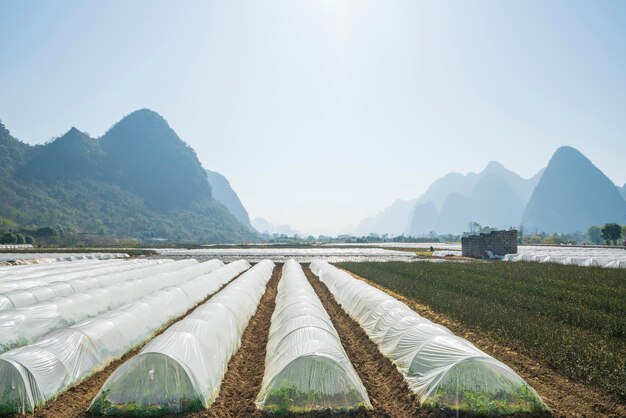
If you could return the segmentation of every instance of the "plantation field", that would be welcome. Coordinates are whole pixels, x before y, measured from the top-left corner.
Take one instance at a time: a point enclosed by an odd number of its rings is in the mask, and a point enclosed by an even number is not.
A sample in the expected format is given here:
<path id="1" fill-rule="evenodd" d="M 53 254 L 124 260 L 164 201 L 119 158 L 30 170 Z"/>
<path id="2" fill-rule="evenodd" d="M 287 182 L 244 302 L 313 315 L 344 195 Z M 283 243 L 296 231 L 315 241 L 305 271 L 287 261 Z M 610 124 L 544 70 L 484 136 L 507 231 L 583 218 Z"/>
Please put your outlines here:
<path id="1" fill-rule="evenodd" d="M 617 397 L 620 402 L 626 402 L 626 273 L 622 270 L 522 262 L 516 263 L 414 263 L 392 262 L 384 263 L 371 262 L 367 263 L 341 263 L 337 265 L 451 318 L 466 327 L 474 329 L 519 352 L 530 356 L 570 378 L 599 388 Z"/>
<path id="2" fill-rule="evenodd" d="M 341 264 L 363 277 L 355 277 L 320 258 L 308 264 L 293 259 L 277 264 L 268 259 L 252 264 L 242 259 L 226 263 L 218 259 L 199 260 L 177 255 L 177 259 L 133 257 L 126 259 L 65 261 L 0 267 L 0 415 L 85 418 L 97 415 L 207 417 L 264 417 L 296 413 L 306 416 L 414 417 L 477 416 L 626 416 L 622 387 L 624 364 L 624 284 L 620 271 L 569 266 L 519 263 L 348 262 Z"/>

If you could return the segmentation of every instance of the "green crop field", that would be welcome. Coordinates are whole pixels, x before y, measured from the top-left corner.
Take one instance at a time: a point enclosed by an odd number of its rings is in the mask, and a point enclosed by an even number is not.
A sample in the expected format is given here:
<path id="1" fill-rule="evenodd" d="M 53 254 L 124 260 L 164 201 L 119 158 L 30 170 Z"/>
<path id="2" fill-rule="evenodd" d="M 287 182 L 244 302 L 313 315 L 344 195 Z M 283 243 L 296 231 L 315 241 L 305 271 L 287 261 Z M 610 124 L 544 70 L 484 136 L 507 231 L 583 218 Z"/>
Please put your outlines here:
<path id="1" fill-rule="evenodd" d="M 337 265 L 410 298 L 454 319 L 465 326 L 478 330 L 519 351 L 528 354 L 571 378 L 599 387 L 626 401 L 626 274 L 625 270 L 532 263 L 440 263 L 373 262 L 369 263 L 341 263 Z"/>

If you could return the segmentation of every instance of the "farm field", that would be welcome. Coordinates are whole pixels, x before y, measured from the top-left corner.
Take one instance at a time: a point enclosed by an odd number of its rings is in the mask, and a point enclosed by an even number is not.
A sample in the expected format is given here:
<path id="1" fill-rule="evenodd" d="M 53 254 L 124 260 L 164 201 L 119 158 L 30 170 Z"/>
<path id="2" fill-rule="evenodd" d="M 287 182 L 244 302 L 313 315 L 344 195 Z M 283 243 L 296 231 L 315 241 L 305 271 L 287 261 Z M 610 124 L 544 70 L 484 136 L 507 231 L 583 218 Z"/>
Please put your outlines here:
<path id="1" fill-rule="evenodd" d="M 421 408 L 398 371 L 382 354 L 361 328 L 343 310 L 325 286 L 307 267 L 303 266 L 306 279 L 314 292 L 310 297 L 319 299 L 323 308 L 327 313 L 344 347 L 349 362 L 353 365 L 369 396 L 373 409 L 359 409 L 355 415 L 365 417 L 443 417 L 447 415 L 435 408 Z M 192 411 L 170 416 L 189 417 L 266 417 L 272 414 L 258 410 L 256 404 L 267 368 L 263 361 L 267 353 L 266 348 L 270 342 L 270 324 L 275 321 L 276 312 L 285 312 L 277 304 L 277 296 L 281 291 L 279 285 L 284 278 L 281 266 L 276 265 L 255 313 L 250 320 L 241 338 L 241 346 L 228 364 L 218 396 L 208 410 Z M 118 370 L 144 348 L 139 347 L 111 365 L 58 397 L 34 414 L 41 417 L 90 416 L 86 411 L 92 400 Z M 338 416 L 328 410 L 304 413 L 304 416 Z M 153 341 L 168 335 L 167 330 Z M 285 300 L 293 298 L 290 292 Z M 294 283 L 298 289 L 303 284 Z M 536 414 L 532 416 L 543 416 L 546 414 Z"/>
<path id="2" fill-rule="evenodd" d="M 0 0 L 0 50 L 7 61 L 0 71 L 0 418 L 626 418 L 626 117 L 626 1 L 482 1 L 479 8 L 466 1 L 358 0 L 188 1 L 50 1 Z"/>
<path id="3" fill-rule="evenodd" d="M 491 346 L 492 353 L 507 354 L 499 347 L 505 347 L 557 372 L 576 382 L 598 388 L 611 396 L 600 402 L 597 392 L 592 396 L 600 415 L 612 412 L 618 415 L 625 414 L 626 390 L 626 275 L 623 270 L 531 263 L 339 263 L 340 267 L 394 292 L 421 306 L 427 316 L 445 318 L 454 322 L 455 326 L 446 325 L 451 329 L 473 335 L 472 342 L 480 342 L 486 347 Z M 616 413 L 613 407 L 620 408 L 621 413 Z"/>
<path id="4" fill-rule="evenodd" d="M 626 252 L 622 247 L 612 246 L 591 246 L 583 245 L 579 246 L 569 245 L 519 245 L 517 254 L 508 254 L 504 256 L 504 261 L 516 262 L 520 261 L 546 263 L 554 263 L 567 265 L 594 266 L 621 269 L 626 269 Z M 350 243 L 336 244 L 341 248 L 377 248 L 401 250 L 416 253 L 420 256 L 437 257 L 462 256 L 461 243 L 445 243 L 437 242 L 435 243 L 368 243 L 354 244 Z M 362 261 L 403 261 L 401 260 L 371 260 L 361 260 Z M 345 260 L 347 262 L 360 260 Z M 335 260 L 342 263 L 344 260 Z"/>
<path id="5" fill-rule="evenodd" d="M 89 417 L 101 414 L 131 416 L 212 417 L 264 417 L 296 413 L 300 416 L 423 417 L 445 417 L 456 411 L 506 416 L 517 411 L 517 416 L 550 416 L 533 386 L 557 415 L 605 415 L 552 395 L 566 393 L 568 387 L 545 391 L 541 382 L 513 359 L 478 343 L 479 350 L 465 341 L 477 342 L 448 319 L 420 311 L 420 305 L 407 307 L 397 289 L 386 294 L 319 259 L 308 265 L 292 260 L 276 266 L 270 259 L 252 265 L 244 260 L 233 261 L 182 259 L 138 258 L 114 261 L 78 261 L 0 269 L 8 298 L 1 316 L 8 331 L 14 318 L 26 317 L 22 331 L 42 321 L 35 313 L 45 308 L 57 308 L 62 320 L 47 321 L 40 331 L 13 336 L 0 359 L 0 415 L 13 413 L 14 408 L 33 409 L 36 417 Z M 343 267 L 368 268 L 368 277 L 388 277 L 382 268 L 409 266 L 430 271 L 435 266 L 475 268 L 486 263 L 396 263 L 346 263 Z M 346 281 L 355 286 L 351 306 L 337 289 Z M 419 340 L 436 342 L 429 352 L 417 355 Z M 603 404 L 603 412 L 624 411 Z M 427 381 L 415 374 L 414 367 L 420 367 Z M 64 306 L 83 306 L 79 312 L 68 310 Z M 491 334 L 480 331 L 480 343 Z M 513 267 L 527 264 L 499 263 Z M 21 297 L 25 292 L 32 297 L 27 300 Z"/>
<path id="6" fill-rule="evenodd" d="M 308 263 L 316 259 L 322 258 L 330 262 L 390 261 L 410 261 L 416 258 L 415 254 L 409 252 L 377 248 L 335 248 L 323 246 L 311 246 L 303 248 L 292 248 L 273 246 L 268 247 L 224 248 L 180 249 L 155 249 L 162 257 L 218 258 L 224 262 L 244 258 L 250 262 L 256 262 L 266 259 L 282 263 L 288 260 L 293 259 L 301 263 Z"/>

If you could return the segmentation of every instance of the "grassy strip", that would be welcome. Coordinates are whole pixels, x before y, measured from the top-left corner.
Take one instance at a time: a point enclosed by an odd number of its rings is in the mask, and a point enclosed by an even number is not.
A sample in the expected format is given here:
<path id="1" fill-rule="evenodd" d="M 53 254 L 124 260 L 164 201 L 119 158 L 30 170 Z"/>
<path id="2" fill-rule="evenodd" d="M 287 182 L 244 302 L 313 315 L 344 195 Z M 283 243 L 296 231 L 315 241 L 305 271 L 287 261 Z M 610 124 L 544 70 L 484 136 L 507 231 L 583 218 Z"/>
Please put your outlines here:
<path id="1" fill-rule="evenodd" d="M 567 376 L 603 389 L 626 402 L 626 274 L 623 270 L 531 263 L 435 263 L 373 262 L 369 263 L 339 263 L 338 265 L 444 314 L 467 326 L 476 328 L 518 351 L 529 354 Z"/>

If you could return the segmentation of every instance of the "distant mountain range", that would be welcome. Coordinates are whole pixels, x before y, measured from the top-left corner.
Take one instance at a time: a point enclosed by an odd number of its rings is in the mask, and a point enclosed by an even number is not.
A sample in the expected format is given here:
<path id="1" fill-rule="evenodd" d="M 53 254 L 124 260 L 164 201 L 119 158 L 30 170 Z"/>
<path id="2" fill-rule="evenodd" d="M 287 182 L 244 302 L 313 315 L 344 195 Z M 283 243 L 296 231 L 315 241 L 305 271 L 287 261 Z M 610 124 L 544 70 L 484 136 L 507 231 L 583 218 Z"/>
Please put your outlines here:
<path id="1" fill-rule="evenodd" d="M 562 147 L 557 150 L 547 167 L 529 179 L 525 179 L 496 162 L 490 162 L 482 172 L 469 174 L 451 173 L 435 181 L 424 193 L 414 200 L 399 200 L 376 215 L 362 220 L 354 232 L 359 235 L 371 233 L 397 235 L 402 233 L 417 236 L 427 235 L 431 232 L 457 234 L 467 230 L 469 222 L 475 221 L 485 226 L 504 228 L 523 226 L 529 231 L 564 232 L 584 231 L 589 225 L 610 222 L 626 223 L 626 183 L 623 188 L 616 186 L 580 152 L 570 147 Z"/>
<path id="2" fill-rule="evenodd" d="M 453 233 L 465 231 L 469 222 L 474 221 L 494 227 L 506 227 L 518 225 L 525 205 L 541 175 L 541 171 L 530 179 L 524 179 L 515 173 L 507 169 L 497 162 L 490 162 L 482 172 L 464 175 L 457 173 L 451 173 L 434 182 L 416 201 L 416 206 L 409 220 L 409 226 L 407 232 L 412 235 L 423 235 L 433 231 L 445 233 Z"/>
<path id="3" fill-rule="evenodd" d="M 298 233 L 289 226 L 274 224 L 262 218 L 250 219 L 248 213 L 224 175 L 203 168 L 192 148 L 179 138 L 163 118 L 151 110 L 143 109 L 126 116 L 97 140 L 75 128 L 45 145 L 30 146 L 13 137 L 4 125 L 0 127 L 0 222 L 30 228 L 56 226 L 82 233 L 121 237 L 164 238 L 172 241 L 215 242 L 237 242 L 258 239 L 258 233 L 294 235 Z M 626 186 L 616 186 L 580 152 L 570 147 L 560 147 L 544 169 L 527 180 L 496 162 L 490 162 L 482 172 L 466 174 L 451 173 L 435 181 L 424 193 L 414 200 L 398 200 L 376 215 L 365 219 L 351 232 L 360 235 L 372 233 L 427 235 L 431 232 L 456 234 L 465 231 L 470 221 L 497 228 L 524 226 L 527 231 L 562 232 L 584 231 L 589 225 L 610 222 L 626 224 Z"/>
<path id="4" fill-rule="evenodd" d="M 30 146 L 14 138 L 4 126 L 0 125 L 0 216 L 24 226 L 60 226 L 89 234 L 147 238 L 165 238 L 173 241 L 224 242 L 252 240 L 258 236 L 251 228 L 244 209 L 235 207 L 238 199 L 229 192 L 228 182 L 216 172 L 208 176 L 191 147 L 179 138 L 162 117 L 151 110 L 143 109 L 132 113 L 117 123 L 100 138 L 94 139 L 75 128 L 70 129 L 66 134 L 44 145 Z M 215 184 L 213 197 L 210 181 Z"/>
<path id="5" fill-rule="evenodd" d="M 396 200 L 392 205 L 376 215 L 366 218 L 359 223 L 357 227 L 349 232 L 358 235 L 366 235 L 370 233 L 375 233 L 381 235 L 385 234 L 400 235 L 407 232 L 412 214 L 416 206 L 416 200 Z"/>
<path id="6" fill-rule="evenodd" d="M 286 224 L 275 224 L 270 222 L 263 218 L 258 217 L 251 220 L 251 224 L 259 233 L 271 235 L 276 234 L 290 236 L 299 235 L 299 232 L 295 230 L 290 226 Z"/>

